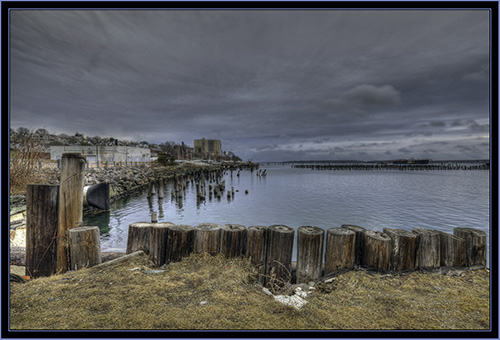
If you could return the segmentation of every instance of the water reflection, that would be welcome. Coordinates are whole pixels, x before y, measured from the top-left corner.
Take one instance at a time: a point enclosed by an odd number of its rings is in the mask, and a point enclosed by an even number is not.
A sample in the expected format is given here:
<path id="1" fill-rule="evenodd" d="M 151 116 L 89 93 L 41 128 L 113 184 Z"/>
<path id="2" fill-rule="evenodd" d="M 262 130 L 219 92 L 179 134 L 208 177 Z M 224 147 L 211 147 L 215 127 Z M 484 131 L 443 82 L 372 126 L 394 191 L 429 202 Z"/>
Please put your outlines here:
<path id="1" fill-rule="evenodd" d="M 183 211 L 183 203 L 185 195 L 181 197 L 179 197 L 175 200 L 176 206 L 178 211 L 181 212 Z"/>
<path id="2" fill-rule="evenodd" d="M 125 248 L 129 224 L 142 221 L 151 221 L 151 211 L 157 208 L 159 221 L 170 221 L 174 223 L 195 225 L 208 222 L 220 224 L 264 225 L 284 224 L 296 229 L 302 225 L 314 225 L 325 229 L 343 224 L 361 225 L 368 229 L 380 231 L 385 227 L 408 230 L 420 227 L 452 232 L 453 228 L 465 226 L 479 229 L 489 233 L 489 175 L 487 171 L 430 171 L 426 172 L 320 171 L 276 167 L 267 169 L 267 176 L 258 176 L 255 172 L 243 171 L 231 179 L 229 173 L 221 180 L 226 180 L 226 189 L 220 196 L 210 195 L 204 200 L 197 200 L 196 187 L 193 183 L 186 185 L 181 198 L 159 201 L 155 195 L 152 201 L 147 199 L 146 190 L 112 203 L 110 212 L 84 217 L 85 225 L 98 225 L 101 229 L 101 234 L 106 237 L 101 244 L 103 248 Z M 234 198 L 227 199 L 227 192 L 234 186 L 235 192 Z M 168 192 L 174 192 L 173 183 L 167 183 Z"/>
<path id="3" fill-rule="evenodd" d="M 84 216 L 83 221 L 84 225 L 90 225 L 95 226 L 96 224 L 99 228 L 101 236 L 102 235 L 109 235 L 111 227 L 110 228 L 111 215 L 111 211 L 102 211 L 97 214 L 93 215 L 92 222 L 87 222 L 87 220 Z M 93 223 L 94 224 L 89 224 L 89 223 Z"/>
<path id="4" fill-rule="evenodd" d="M 148 197 L 147 199 L 148 203 L 148 207 L 149 207 L 150 214 L 154 212 L 153 205 L 153 199 L 152 197 Z"/>
<path id="5" fill-rule="evenodd" d="M 158 201 L 158 206 L 159 218 L 162 219 L 165 217 L 163 211 L 163 204 L 164 200 L 163 198 L 159 198 Z"/>

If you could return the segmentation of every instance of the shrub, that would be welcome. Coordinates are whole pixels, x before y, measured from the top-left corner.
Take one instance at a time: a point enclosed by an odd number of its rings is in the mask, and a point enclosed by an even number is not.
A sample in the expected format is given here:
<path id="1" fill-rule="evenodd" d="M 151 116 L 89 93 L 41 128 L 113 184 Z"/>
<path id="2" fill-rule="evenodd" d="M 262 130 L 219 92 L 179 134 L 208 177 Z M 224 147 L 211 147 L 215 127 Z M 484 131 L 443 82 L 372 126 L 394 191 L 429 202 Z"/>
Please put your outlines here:
<path id="1" fill-rule="evenodd" d="M 158 163 L 163 166 L 169 166 L 176 165 L 175 160 L 173 157 L 169 158 L 165 155 L 160 155 L 158 158 Z"/>

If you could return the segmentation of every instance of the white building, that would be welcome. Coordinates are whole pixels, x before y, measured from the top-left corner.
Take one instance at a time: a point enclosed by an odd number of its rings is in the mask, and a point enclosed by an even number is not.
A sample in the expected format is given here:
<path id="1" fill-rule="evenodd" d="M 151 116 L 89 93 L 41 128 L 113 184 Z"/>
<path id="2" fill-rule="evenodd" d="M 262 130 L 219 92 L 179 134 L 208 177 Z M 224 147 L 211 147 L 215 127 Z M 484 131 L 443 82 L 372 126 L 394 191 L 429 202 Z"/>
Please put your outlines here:
<path id="1" fill-rule="evenodd" d="M 86 157 L 88 163 L 92 165 L 97 164 L 97 160 L 101 165 L 103 162 L 114 163 L 151 162 L 151 157 L 149 148 L 142 148 L 123 146 L 80 146 L 76 145 L 74 146 L 51 146 L 49 149 L 51 160 L 61 160 L 63 153 L 80 153 Z"/>

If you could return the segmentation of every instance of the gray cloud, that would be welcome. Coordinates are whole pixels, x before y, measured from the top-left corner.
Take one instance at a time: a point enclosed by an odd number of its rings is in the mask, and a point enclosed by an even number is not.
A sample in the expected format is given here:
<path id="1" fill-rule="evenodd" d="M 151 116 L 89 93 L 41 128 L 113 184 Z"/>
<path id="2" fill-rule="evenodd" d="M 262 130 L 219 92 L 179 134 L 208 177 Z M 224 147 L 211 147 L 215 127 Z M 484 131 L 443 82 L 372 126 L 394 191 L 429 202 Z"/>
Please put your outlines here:
<path id="1" fill-rule="evenodd" d="M 393 86 L 389 85 L 384 85 L 379 87 L 372 85 L 364 84 L 347 91 L 342 98 L 348 102 L 349 104 L 364 107 L 378 107 L 393 106 L 400 102 L 399 93 Z"/>
<path id="2" fill-rule="evenodd" d="M 434 127 L 445 127 L 446 125 L 446 123 L 442 121 L 433 121 L 429 123 L 429 126 Z"/>
<path id="3" fill-rule="evenodd" d="M 162 11 L 60 11 L 12 10 L 11 15 L 11 107 L 10 118 L 12 127 L 45 127 L 52 132 L 73 134 L 77 131 L 89 135 L 113 136 L 122 139 L 146 140 L 159 143 L 169 140 L 191 144 L 193 139 L 202 137 L 221 139 L 224 149 L 254 160 L 325 158 L 344 157 L 363 157 L 368 160 L 386 155 L 401 156 L 400 148 L 410 156 L 426 150 L 435 150 L 439 158 L 456 157 L 458 149 L 423 145 L 447 139 L 454 145 L 462 145 L 466 134 L 485 137 L 489 129 L 489 34 L 488 11 Z M 482 158 L 486 151 L 478 146 Z"/>
<path id="4" fill-rule="evenodd" d="M 469 128 L 470 129 L 474 131 L 480 131 L 478 132 L 484 131 L 484 132 L 489 130 L 489 124 L 479 124 L 475 121 L 474 120 L 470 120 L 466 122 L 466 123 Z"/>
<path id="5" fill-rule="evenodd" d="M 407 148 L 401 148 L 397 150 L 398 152 L 406 154 L 412 153 L 412 151 Z"/>

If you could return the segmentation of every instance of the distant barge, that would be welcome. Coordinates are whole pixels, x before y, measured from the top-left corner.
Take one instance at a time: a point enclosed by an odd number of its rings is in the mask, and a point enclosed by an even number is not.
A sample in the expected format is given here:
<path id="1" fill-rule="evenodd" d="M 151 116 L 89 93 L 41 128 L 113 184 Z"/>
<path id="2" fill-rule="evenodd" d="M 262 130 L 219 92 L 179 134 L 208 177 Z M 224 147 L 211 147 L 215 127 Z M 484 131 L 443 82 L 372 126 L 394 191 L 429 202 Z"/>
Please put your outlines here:
<path id="1" fill-rule="evenodd" d="M 395 160 L 391 163 L 396 164 L 429 164 L 431 160 L 427 159 L 401 159 L 399 160 Z"/>

